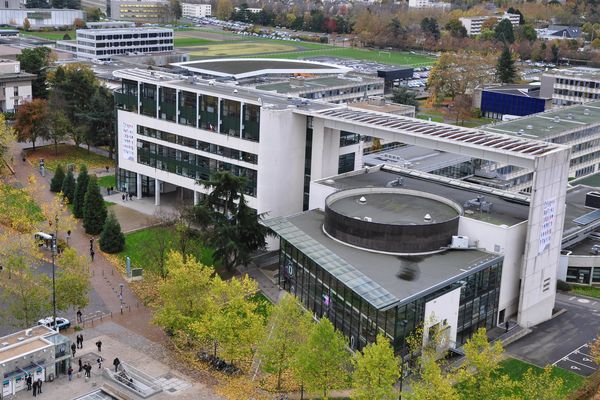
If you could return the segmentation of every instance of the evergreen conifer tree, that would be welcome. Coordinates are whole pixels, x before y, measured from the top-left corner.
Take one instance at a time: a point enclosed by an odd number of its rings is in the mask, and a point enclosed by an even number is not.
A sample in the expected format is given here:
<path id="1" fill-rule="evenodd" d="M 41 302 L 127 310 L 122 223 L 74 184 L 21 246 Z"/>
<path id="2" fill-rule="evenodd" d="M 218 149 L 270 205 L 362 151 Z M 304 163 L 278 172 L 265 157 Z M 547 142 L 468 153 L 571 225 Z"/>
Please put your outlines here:
<path id="1" fill-rule="evenodd" d="M 100 249 L 107 253 L 118 253 L 124 249 L 125 239 L 118 221 L 113 211 L 111 211 L 105 221 L 104 226 L 99 239 Z"/>
<path id="2" fill-rule="evenodd" d="M 517 71 L 509 47 L 505 46 L 498 60 L 496 71 L 496 74 L 499 81 L 503 83 L 514 83 L 517 78 Z"/>
<path id="3" fill-rule="evenodd" d="M 106 207 L 98 185 L 96 176 L 92 174 L 89 178 L 88 187 L 84 197 L 83 218 L 83 223 L 86 233 L 94 235 L 98 234 L 102 231 L 107 215 Z"/>
<path id="4" fill-rule="evenodd" d="M 78 176 L 75 191 L 73 205 L 73 213 L 76 218 L 83 218 L 83 209 L 85 193 L 86 193 L 89 179 L 86 166 L 82 165 L 80 168 L 80 172 Z"/>
<path id="5" fill-rule="evenodd" d="M 65 175 L 63 167 L 59 164 L 57 167 L 53 177 L 50 184 L 50 191 L 56 193 L 60 192 Z"/>
<path id="6" fill-rule="evenodd" d="M 61 190 L 63 194 L 68 201 L 69 203 L 73 203 L 74 199 L 76 184 L 74 176 L 72 171 L 68 171 L 68 172 L 64 179 L 63 180 Z"/>

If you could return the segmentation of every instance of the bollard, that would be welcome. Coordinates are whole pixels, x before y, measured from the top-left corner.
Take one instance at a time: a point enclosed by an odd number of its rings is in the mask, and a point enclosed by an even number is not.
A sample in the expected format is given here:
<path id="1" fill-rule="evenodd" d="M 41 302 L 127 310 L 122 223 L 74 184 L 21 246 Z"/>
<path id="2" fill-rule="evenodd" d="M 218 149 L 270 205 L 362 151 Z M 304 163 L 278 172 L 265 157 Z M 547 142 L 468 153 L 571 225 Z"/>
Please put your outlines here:
<path id="1" fill-rule="evenodd" d="M 123 307 L 121 304 L 120 309 L 121 316 L 123 313 Z"/>
<path id="2" fill-rule="evenodd" d="M 114 275 L 114 269 L 111 269 L 111 275 Z"/>

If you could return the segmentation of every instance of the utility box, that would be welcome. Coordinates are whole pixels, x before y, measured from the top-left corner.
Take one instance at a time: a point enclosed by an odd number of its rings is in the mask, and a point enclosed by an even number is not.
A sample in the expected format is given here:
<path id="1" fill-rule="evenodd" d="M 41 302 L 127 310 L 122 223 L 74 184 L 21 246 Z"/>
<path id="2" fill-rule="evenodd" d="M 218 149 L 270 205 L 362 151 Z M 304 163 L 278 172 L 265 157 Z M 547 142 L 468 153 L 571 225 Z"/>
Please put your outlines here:
<path id="1" fill-rule="evenodd" d="M 465 236 L 456 235 L 452 236 L 452 242 L 451 246 L 452 248 L 461 249 L 468 249 L 469 247 L 469 238 L 466 236 Z"/>

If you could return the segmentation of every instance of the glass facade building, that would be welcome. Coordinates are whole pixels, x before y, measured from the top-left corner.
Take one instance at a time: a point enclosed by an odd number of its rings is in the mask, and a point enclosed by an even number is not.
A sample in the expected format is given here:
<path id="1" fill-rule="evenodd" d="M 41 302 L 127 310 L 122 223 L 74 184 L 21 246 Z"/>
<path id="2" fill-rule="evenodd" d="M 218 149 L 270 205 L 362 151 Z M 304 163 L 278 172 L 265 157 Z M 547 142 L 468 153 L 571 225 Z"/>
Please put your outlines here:
<path id="1" fill-rule="evenodd" d="M 281 237 L 280 242 L 279 277 L 279 286 L 296 296 L 304 306 L 318 317 L 327 317 L 347 338 L 352 349 L 362 349 L 366 344 L 374 341 L 378 333 L 382 333 L 391 340 L 397 353 L 403 348 L 405 338 L 419 326 L 424 323 L 426 303 L 460 287 L 460 300 L 456 340 L 455 347 L 460 347 L 480 327 L 491 329 L 495 324 L 498 307 L 502 266 L 502 258 L 496 258 L 471 274 L 455 281 L 442 288 L 412 300 L 402 301 L 387 307 L 378 309 L 361 296 L 347 286 L 308 256 Z"/>

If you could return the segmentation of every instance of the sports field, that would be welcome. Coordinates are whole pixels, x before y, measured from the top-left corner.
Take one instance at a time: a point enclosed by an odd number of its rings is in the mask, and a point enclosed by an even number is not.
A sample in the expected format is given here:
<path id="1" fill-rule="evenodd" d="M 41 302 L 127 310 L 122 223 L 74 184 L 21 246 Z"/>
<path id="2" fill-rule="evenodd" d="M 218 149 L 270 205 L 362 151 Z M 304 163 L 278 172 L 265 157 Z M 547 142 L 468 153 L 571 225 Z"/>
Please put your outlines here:
<path id="1" fill-rule="evenodd" d="M 279 43 L 268 43 L 249 41 L 243 41 L 235 43 L 220 43 L 198 46 L 193 48 L 187 47 L 185 49 L 193 59 L 200 58 L 223 57 L 229 57 L 257 55 L 268 53 L 290 52 L 296 50 L 296 46 Z"/>

